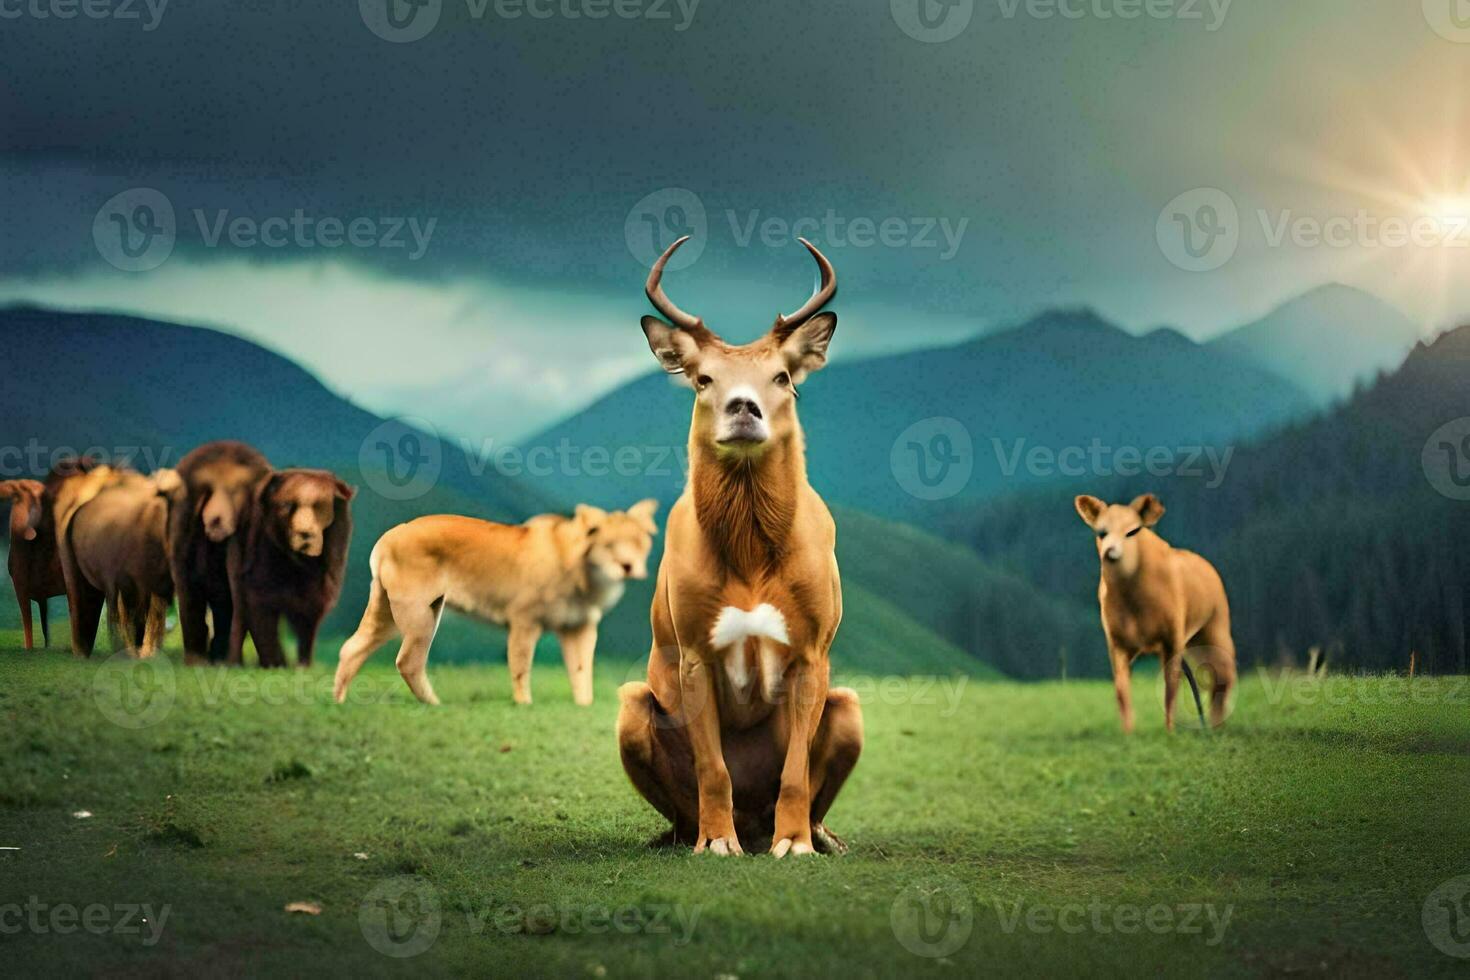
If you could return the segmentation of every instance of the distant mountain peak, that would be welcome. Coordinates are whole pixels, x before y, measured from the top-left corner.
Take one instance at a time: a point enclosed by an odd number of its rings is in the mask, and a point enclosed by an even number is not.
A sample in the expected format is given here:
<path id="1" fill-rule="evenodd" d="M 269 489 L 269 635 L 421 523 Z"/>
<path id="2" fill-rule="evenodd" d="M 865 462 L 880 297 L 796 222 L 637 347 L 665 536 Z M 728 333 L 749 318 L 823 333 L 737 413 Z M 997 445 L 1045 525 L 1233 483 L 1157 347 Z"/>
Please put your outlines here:
<path id="1" fill-rule="evenodd" d="M 1228 332 L 1211 341 L 1211 346 L 1247 358 L 1302 387 L 1321 406 L 1346 398 L 1357 385 L 1372 380 L 1379 372 L 1397 368 L 1423 335 L 1422 326 L 1378 296 L 1334 281 L 1317 287 L 1282 303 L 1258 320 Z"/>

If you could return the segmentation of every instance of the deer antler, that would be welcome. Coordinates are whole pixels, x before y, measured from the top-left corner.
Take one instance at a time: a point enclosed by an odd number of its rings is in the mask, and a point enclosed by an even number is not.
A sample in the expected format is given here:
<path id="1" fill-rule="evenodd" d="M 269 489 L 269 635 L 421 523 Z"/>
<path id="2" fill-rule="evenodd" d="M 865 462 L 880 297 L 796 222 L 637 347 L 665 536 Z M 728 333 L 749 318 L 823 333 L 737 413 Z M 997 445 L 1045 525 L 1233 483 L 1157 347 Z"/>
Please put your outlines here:
<path id="1" fill-rule="evenodd" d="M 688 331 L 698 333 L 706 330 L 701 319 L 683 311 L 674 304 L 663 291 L 661 281 L 664 270 L 673 253 L 689 240 L 690 236 L 686 235 L 673 242 L 654 264 L 651 269 L 645 289 L 648 298 L 654 307 L 661 313 L 675 326 Z"/>
<path id="2" fill-rule="evenodd" d="M 804 238 L 798 240 L 809 250 L 816 261 L 820 270 L 820 283 L 809 300 L 799 309 L 790 315 L 778 315 L 775 327 L 776 332 L 783 336 L 820 311 L 834 297 L 837 287 L 835 271 L 831 263 L 811 242 Z"/>

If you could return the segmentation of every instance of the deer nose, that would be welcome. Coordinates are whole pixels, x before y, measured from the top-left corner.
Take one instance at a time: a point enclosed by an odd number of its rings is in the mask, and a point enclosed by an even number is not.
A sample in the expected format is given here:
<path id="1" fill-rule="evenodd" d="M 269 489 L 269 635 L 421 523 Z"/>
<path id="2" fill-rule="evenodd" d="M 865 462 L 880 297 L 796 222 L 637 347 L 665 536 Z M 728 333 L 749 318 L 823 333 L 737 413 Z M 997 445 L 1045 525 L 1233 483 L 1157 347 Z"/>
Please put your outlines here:
<path id="1" fill-rule="evenodd" d="M 758 404 L 753 399 L 738 396 L 731 399 L 726 406 L 726 414 L 733 416 L 747 415 L 757 419 L 762 419 L 762 413 Z"/>

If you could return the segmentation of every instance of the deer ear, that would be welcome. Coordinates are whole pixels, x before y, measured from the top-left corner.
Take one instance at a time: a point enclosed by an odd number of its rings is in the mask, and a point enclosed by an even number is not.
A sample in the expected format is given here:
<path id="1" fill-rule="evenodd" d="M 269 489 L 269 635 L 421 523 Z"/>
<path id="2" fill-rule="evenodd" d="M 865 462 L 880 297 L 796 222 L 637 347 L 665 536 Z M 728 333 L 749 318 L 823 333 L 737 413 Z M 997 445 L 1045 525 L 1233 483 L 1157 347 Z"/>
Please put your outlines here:
<path id="1" fill-rule="evenodd" d="M 684 375 L 698 350 L 698 342 L 686 331 L 675 327 L 653 316 L 644 316 L 640 322 L 653 354 L 667 373 L 674 376 Z"/>
<path id="2" fill-rule="evenodd" d="M 1139 515 L 1145 527 L 1153 527 L 1165 513 L 1165 508 L 1154 494 L 1148 493 L 1135 498 L 1130 505 Z"/>
<path id="3" fill-rule="evenodd" d="M 809 374 L 823 367 L 827 359 L 827 351 L 837 324 L 836 313 L 824 312 L 811 317 L 792 331 L 781 343 L 781 351 L 786 360 L 793 383 L 799 384 Z"/>
<path id="4" fill-rule="evenodd" d="M 1107 505 L 1099 498 L 1088 495 L 1078 495 L 1075 500 L 1075 508 L 1085 523 L 1092 527 Z"/>

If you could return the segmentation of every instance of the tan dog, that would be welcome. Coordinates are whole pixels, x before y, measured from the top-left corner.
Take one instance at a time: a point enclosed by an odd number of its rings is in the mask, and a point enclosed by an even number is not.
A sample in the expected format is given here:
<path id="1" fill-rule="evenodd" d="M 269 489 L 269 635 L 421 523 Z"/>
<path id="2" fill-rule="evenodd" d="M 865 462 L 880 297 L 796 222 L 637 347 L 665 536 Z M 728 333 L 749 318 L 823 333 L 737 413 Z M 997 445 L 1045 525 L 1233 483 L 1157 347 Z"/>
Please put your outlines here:
<path id="1" fill-rule="evenodd" d="M 1166 728 L 1173 731 L 1175 703 L 1185 656 L 1205 667 L 1212 677 L 1211 723 L 1221 726 L 1236 678 L 1236 653 L 1230 628 L 1230 613 L 1224 585 L 1215 568 L 1199 554 L 1171 547 L 1151 529 L 1164 514 L 1164 507 L 1153 494 L 1144 494 L 1128 505 L 1109 505 L 1093 496 L 1078 496 L 1074 504 L 1080 516 L 1094 530 L 1101 563 L 1099 598 L 1124 731 L 1133 732 L 1135 722 L 1130 689 L 1131 663 L 1140 654 L 1157 653 L 1163 658 Z"/>
<path id="2" fill-rule="evenodd" d="M 55 500 L 57 547 L 67 587 L 74 654 L 89 656 L 93 650 L 103 604 L 129 650 L 143 657 L 153 656 L 162 646 L 167 610 L 175 594 L 165 545 L 170 496 L 180 493 L 183 485 L 174 470 L 162 469 L 149 476 L 103 466 L 60 483 Z"/>
<path id="3" fill-rule="evenodd" d="M 530 704 L 530 669 L 537 640 L 548 629 L 559 637 L 576 704 L 587 705 L 593 701 L 592 672 L 598 622 L 621 597 L 627 579 L 646 579 L 657 501 L 649 499 L 619 513 L 581 505 L 572 518 L 546 514 L 515 526 L 451 515 L 427 516 L 391 529 L 376 544 L 370 557 L 373 579 L 368 605 L 357 632 L 343 645 L 333 692 L 342 703 L 352 680 L 372 651 L 399 631 L 404 638 L 395 663 L 419 701 L 439 704 L 425 671 L 429 650 L 444 607 L 509 627 L 508 658 L 515 702 Z"/>
<path id="4" fill-rule="evenodd" d="M 796 385 L 824 365 L 837 316 L 820 310 L 836 291 L 835 272 L 825 258 L 805 240 L 821 271 L 821 287 L 798 312 L 778 318 L 771 331 L 755 343 L 733 347 L 666 298 L 659 281 L 679 240 L 653 266 L 645 291 L 669 322 L 646 316 L 641 324 L 652 351 L 667 372 L 687 378 L 696 391 L 689 437 L 690 477 L 672 512 L 652 609 L 653 644 L 646 682 L 623 685 L 618 730 L 623 765 L 638 792 L 673 825 L 668 840 L 720 855 L 742 853 L 742 844 L 768 840 L 775 857 L 842 848 L 821 822 L 861 754 L 862 711 L 853 691 L 829 688 L 829 650 L 843 613 L 833 518 L 805 475 L 804 438 L 796 413 Z"/>

